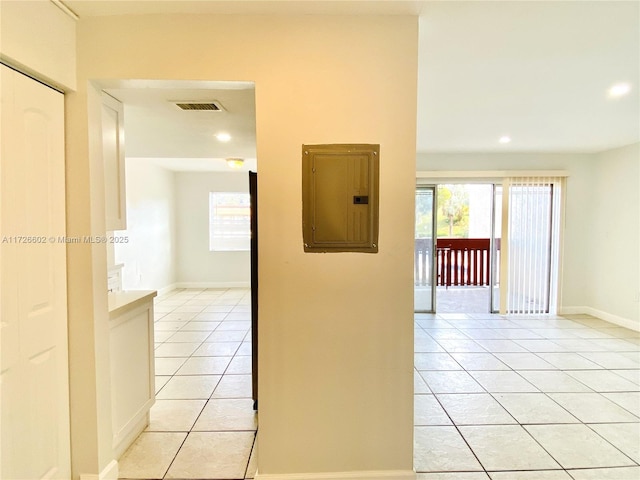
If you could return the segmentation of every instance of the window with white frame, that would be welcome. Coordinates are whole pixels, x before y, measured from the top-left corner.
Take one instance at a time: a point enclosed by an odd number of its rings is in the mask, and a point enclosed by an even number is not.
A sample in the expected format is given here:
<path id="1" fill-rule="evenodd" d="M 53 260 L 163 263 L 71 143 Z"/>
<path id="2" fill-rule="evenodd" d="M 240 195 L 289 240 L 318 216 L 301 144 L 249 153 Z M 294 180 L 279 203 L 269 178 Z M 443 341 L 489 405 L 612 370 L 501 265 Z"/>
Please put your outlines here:
<path id="1" fill-rule="evenodd" d="M 250 251 L 250 198 L 248 193 L 236 192 L 210 192 L 209 200 L 210 242 L 210 251 Z"/>

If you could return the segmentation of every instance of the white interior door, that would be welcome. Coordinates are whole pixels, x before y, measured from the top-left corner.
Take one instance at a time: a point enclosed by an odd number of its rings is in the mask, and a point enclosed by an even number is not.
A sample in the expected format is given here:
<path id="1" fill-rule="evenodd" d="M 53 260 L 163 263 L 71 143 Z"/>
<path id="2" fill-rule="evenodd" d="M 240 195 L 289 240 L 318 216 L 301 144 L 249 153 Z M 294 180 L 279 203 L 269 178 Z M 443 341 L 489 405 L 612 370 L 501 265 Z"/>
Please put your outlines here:
<path id="1" fill-rule="evenodd" d="M 4 66 L 0 66 L 1 104 L 0 209 L 0 269 L 1 353 L 0 374 L 1 416 L 1 473 L 3 479 L 70 478 L 69 408 L 66 291 L 66 245 L 57 238 L 65 234 L 64 110 L 63 95 Z"/>

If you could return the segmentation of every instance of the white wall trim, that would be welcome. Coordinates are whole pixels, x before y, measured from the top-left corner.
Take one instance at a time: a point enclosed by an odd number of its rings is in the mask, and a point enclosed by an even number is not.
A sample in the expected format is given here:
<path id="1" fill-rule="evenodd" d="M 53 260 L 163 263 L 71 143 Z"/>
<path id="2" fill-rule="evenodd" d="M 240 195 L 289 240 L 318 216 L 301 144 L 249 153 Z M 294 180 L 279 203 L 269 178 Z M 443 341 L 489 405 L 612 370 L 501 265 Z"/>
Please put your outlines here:
<path id="1" fill-rule="evenodd" d="M 433 171 L 416 171 L 416 179 L 429 178 L 494 178 L 498 179 L 516 177 L 569 177 L 569 172 L 565 170 L 489 170 L 471 171 L 464 170 L 442 171 L 435 170 Z"/>
<path id="2" fill-rule="evenodd" d="M 59 0 L 50 0 L 54 5 L 64 12 L 64 13 L 75 21 L 79 21 L 79 16 L 72 10 L 66 5 Z"/>
<path id="3" fill-rule="evenodd" d="M 622 327 L 636 331 L 640 331 L 640 322 L 635 321 L 587 306 L 570 306 L 566 307 L 559 308 L 559 315 L 570 315 L 585 314 L 593 316 L 609 322 Z"/>
<path id="4" fill-rule="evenodd" d="M 343 472 L 304 473 L 296 474 L 261 474 L 258 471 L 255 476 L 255 480 L 379 480 L 416 480 L 416 473 L 412 470 L 381 470 L 379 471 L 365 471 Z"/>
<path id="5" fill-rule="evenodd" d="M 567 307 L 560 307 L 558 310 L 558 315 L 574 315 L 587 314 L 586 309 L 590 307 L 580 306 L 569 306 Z"/>
<path id="6" fill-rule="evenodd" d="M 174 285 L 176 289 L 178 288 L 250 288 L 250 282 L 178 282 Z"/>
<path id="7" fill-rule="evenodd" d="M 118 480 L 119 472 L 118 463 L 116 460 L 112 460 L 99 474 L 80 474 L 80 480 Z"/>

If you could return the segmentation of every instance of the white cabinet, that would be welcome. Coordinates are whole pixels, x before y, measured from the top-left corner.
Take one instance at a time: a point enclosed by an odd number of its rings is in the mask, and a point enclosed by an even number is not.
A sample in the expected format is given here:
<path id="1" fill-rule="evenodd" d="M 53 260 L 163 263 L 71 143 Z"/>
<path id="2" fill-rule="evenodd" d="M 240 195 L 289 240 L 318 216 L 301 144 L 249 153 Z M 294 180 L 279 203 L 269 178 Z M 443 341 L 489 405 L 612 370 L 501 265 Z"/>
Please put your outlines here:
<path id="1" fill-rule="evenodd" d="M 102 98 L 102 134 L 105 184 L 105 205 L 106 231 L 126 230 L 125 168 L 124 135 L 124 113 L 123 104 L 104 92 Z"/>
<path id="2" fill-rule="evenodd" d="M 155 291 L 130 291 L 109 294 L 110 336 L 110 352 L 113 442 L 114 456 L 118 459 L 149 423 L 149 410 L 155 401 L 154 330 L 153 298 L 157 295 Z"/>

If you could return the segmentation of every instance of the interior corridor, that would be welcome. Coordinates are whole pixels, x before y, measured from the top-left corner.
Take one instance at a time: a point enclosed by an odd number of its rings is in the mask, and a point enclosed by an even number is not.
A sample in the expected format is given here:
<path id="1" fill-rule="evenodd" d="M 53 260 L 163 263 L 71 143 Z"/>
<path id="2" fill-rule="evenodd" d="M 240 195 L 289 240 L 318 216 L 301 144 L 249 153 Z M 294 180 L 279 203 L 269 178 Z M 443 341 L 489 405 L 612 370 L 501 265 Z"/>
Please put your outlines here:
<path id="1" fill-rule="evenodd" d="M 251 379 L 250 289 L 189 289 L 174 291 L 155 299 L 156 404 L 152 407 L 150 425 L 121 458 L 119 464 L 119 477 L 135 479 L 235 479 L 254 478 L 257 466 L 254 451 L 257 417 L 253 409 Z"/>
<path id="2" fill-rule="evenodd" d="M 640 334 L 589 316 L 551 317 L 525 317 L 484 314 L 415 314 L 415 433 L 414 464 L 420 480 L 637 480 L 640 476 Z M 151 409 L 151 424 L 120 460 L 120 478 L 143 479 L 234 479 L 253 478 L 256 471 L 255 440 L 257 417 L 252 410 L 251 389 L 250 301 L 248 289 L 208 290 L 178 290 L 156 299 L 156 405 Z"/>

